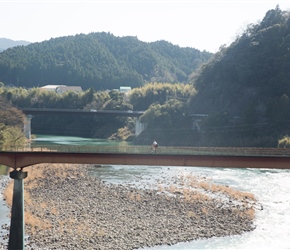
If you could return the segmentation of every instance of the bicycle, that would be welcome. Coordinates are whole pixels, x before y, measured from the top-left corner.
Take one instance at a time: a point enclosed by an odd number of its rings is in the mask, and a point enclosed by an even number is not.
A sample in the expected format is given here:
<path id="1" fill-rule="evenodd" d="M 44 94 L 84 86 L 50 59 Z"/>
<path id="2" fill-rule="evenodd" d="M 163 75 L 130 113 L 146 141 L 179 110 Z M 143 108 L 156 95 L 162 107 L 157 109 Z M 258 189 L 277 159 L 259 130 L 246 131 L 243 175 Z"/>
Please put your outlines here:
<path id="1" fill-rule="evenodd" d="M 160 153 L 161 151 L 159 147 L 156 147 L 150 146 L 148 150 L 149 153 L 152 154 Z"/>

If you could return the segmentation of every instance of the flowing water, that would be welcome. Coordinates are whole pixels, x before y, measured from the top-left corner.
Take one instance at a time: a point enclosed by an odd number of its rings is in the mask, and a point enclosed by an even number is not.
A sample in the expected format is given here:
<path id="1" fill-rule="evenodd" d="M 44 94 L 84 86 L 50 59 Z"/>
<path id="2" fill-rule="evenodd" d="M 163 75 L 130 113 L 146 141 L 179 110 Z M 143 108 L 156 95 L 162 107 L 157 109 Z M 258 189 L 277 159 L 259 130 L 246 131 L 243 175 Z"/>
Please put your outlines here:
<path id="1" fill-rule="evenodd" d="M 213 181 L 218 184 L 228 185 L 233 188 L 253 193 L 258 201 L 259 206 L 257 207 L 255 223 L 256 229 L 243 235 L 194 241 L 185 243 L 180 243 L 173 246 L 161 246 L 145 249 L 148 250 L 178 250 L 201 249 L 290 249 L 290 170 L 252 169 L 242 169 L 191 167 L 176 167 L 170 166 L 166 167 L 154 166 L 128 166 L 114 165 L 99 168 L 95 168 L 92 174 L 96 175 L 105 181 L 113 183 L 127 183 L 148 185 L 158 181 L 161 175 L 165 175 L 169 177 L 180 174 L 192 174 L 204 177 Z M 34 142 L 41 144 L 54 143 L 58 144 L 89 145 L 95 144 L 102 145 L 115 144 L 115 142 L 94 139 L 94 140 L 72 137 L 39 136 Z M 1 215 L 9 212 L 3 201 L 0 205 Z M 0 216 L 0 224 L 7 223 L 7 218 L 4 216 Z"/>
<path id="2" fill-rule="evenodd" d="M 177 174 L 182 175 L 191 174 L 204 177 L 210 179 L 216 183 L 230 186 L 239 190 L 253 193 L 258 201 L 255 224 L 256 228 L 254 231 L 243 234 L 244 235 L 193 241 L 188 243 L 182 243 L 172 246 L 160 246 L 146 249 L 165 250 L 214 249 L 290 249 L 290 198 L 289 194 L 290 186 L 290 171 L 286 170 L 246 169 L 225 169 L 221 168 L 217 169 L 200 167 L 174 167 L 170 166 L 165 168 L 156 166 L 155 167 L 143 166 L 109 166 L 106 168 L 98 168 L 94 170 L 96 175 L 106 181 L 114 183 L 134 183 L 140 185 L 140 177 L 142 173 L 142 181 L 152 182 L 159 180 L 161 174 L 170 177 Z"/>

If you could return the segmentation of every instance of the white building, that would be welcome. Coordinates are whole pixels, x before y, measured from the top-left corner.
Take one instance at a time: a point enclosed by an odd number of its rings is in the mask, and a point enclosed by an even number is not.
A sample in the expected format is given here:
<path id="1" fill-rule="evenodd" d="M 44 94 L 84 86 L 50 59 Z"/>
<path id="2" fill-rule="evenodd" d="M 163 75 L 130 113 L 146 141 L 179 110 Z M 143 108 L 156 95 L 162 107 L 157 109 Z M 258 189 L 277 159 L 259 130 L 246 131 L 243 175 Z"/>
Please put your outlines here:
<path id="1" fill-rule="evenodd" d="M 68 91 L 77 92 L 82 92 L 82 88 L 79 86 L 74 86 L 58 85 L 47 85 L 40 88 L 45 90 L 52 91 L 56 91 L 54 92 L 59 93 L 61 94 Z"/>
<path id="2" fill-rule="evenodd" d="M 131 91 L 131 87 L 127 86 L 120 86 L 119 92 L 120 91 L 122 93 L 127 93 Z"/>

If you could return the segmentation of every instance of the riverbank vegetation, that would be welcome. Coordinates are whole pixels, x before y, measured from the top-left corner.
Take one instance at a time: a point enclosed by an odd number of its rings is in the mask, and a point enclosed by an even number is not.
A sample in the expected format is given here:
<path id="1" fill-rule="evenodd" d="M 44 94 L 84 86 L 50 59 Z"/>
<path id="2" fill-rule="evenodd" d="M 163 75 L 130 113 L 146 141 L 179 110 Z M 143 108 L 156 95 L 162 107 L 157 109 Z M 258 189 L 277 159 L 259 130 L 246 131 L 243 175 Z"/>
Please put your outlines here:
<path id="1" fill-rule="evenodd" d="M 287 136 L 285 136 L 278 141 L 278 147 L 281 148 L 290 148 L 290 138 L 287 134 Z"/>
<path id="2" fill-rule="evenodd" d="M 23 125 L 25 120 L 24 118 L 24 114 L 20 111 L 8 103 L 4 98 L 0 96 L 0 150 L 6 150 L 14 147 L 21 146 L 22 146 L 27 142 L 23 132 Z"/>

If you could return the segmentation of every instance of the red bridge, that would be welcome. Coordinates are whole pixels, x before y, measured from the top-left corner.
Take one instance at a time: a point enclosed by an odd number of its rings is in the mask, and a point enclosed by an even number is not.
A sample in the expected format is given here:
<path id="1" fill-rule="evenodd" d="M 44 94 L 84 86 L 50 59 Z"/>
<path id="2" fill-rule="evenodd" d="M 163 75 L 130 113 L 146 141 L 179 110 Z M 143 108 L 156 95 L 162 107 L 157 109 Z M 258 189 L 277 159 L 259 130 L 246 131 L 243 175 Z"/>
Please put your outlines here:
<path id="1" fill-rule="evenodd" d="M 267 168 L 290 169 L 290 149 L 266 148 L 214 148 L 206 147 L 202 148 L 198 147 L 160 147 L 155 155 L 151 153 L 151 148 L 146 146 L 117 146 L 119 147 L 105 146 L 44 146 L 40 148 L 29 148 L 13 149 L 5 151 L 0 151 L 0 164 L 8 166 L 14 169 L 22 168 L 41 163 L 58 163 L 81 164 L 106 164 L 129 165 L 180 166 L 218 167 L 229 168 Z"/>
<path id="2" fill-rule="evenodd" d="M 160 147 L 158 153 L 150 154 L 151 148 L 142 146 L 119 147 L 111 147 L 101 146 L 97 147 L 75 146 L 59 146 L 53 147 L 52 146 L 40 148 L 30 148 L 12 149 L 5 151 L 0 151 L 0 164 L 8 166 L 14 169 L 10 173 L 10 177 L 14 180 L 13 197 L 10 230 L 8 249 L 24 249 L 24 208 L 23 181 L 27 176 L 27 172 L 23 172 L 23 168 L 40 163 L 59 163 L 82 164 L 110 164 L 133 165 L 138 165 L 179 166 L 194 166 L 217 167 L 240 168 L 267 168 L 290 169 L 290 149 L 278 149 L 274 148 L 270 149 L 258 148 L 190 148 L 184 147 L 180 148 L 172 147 Z"/>

